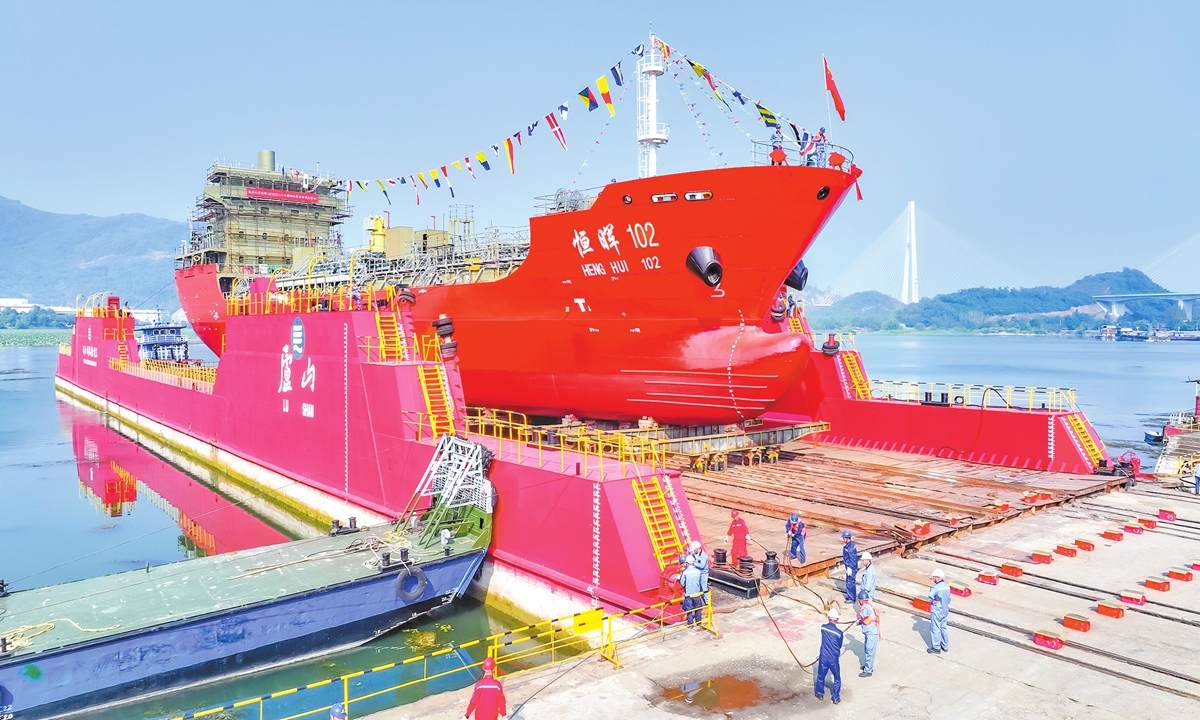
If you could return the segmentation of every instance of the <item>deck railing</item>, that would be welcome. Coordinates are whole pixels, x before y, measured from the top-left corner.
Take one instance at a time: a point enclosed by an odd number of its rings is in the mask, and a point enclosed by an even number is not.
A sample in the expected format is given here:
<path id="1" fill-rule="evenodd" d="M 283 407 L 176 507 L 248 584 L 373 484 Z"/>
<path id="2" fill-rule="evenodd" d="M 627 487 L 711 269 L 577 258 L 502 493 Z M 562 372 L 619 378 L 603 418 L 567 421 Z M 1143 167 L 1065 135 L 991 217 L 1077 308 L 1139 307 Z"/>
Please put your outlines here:
<path id="1" fill-rule="evenodd" d="M 109 358 L 109 367 L 114 370 L 136 376 L 141 378 L 210 394 L 213 393 L 217 370 L 216 366 L 192 365 L 160 360 L 144 360 L 138 364 L 118 358 Z"/>
<path id="2" fill-rule="evenodd" d="M 909 402 L 936 405 L 976 406 L 1050 412 L 1077 412 L 1075 390 L 1051 387 L 983 385 L 979 384 L 870 380 L 871 398 L 877 400 Z"/>
<path id="3" fill-rule="evenodd" d="M 770 154 L 778 147 L 784 154 L 783 164 L 793 166 L 801 166 L 839 169 L 848 172 L 854 161 L 852 153 L 846 148 L 827 142 L 810 142 L 802 145 L 794 139 L 784 139 L 778 143 L 768 141 L 753 141 L 751 164 L 756 165 L 770 165 L 775 163 Z"/>

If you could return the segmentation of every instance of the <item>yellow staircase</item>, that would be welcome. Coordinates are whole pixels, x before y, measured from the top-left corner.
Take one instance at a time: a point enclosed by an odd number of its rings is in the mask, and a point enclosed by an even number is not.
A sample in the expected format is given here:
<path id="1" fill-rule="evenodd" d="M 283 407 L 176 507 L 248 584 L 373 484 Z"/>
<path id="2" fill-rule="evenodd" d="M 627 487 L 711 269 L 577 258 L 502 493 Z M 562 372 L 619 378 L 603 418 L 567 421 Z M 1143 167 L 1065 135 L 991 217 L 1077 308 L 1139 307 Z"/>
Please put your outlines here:
<path id="1" fill-rule="evenodd" d="M 456 433 L 453 400 L 446 395 L 445 372 L 444 366 L 438 363 L 432 364 L 419 364 L 417 368 L 428 413 L 430 417 L 431 427 L 434 437 Z"/>
<path id="2" fill-rule="evenodd" d="M 118 356 L 120 361 L 124 363 L 129 362 L 129 354 L 127 344 L 122 340 L 118 340 Z"/>
<path id="3" fill-rule="evenodd" d="M 803 325 L 800 317 L 790 316 L 787 319 L 789 328 L 792 332 L 803 333 Z"/>
<path id="4" fill-rule="evenodd" d="M 404 360 L 405 346 L 403 334 L 399 326 L 397 313 L 380 311 L 376 313 L 376 322 L 380 346 L 379 351 L 379 362 Z"/>
<path id="5" fill-rule="evenodd" d="M 640 509 L 661 571 L 667 567 L 676 565 L 684 549 L 657 476 L 652 476 L 648 479 L 634 478 L 632 484 L 636 500 Z"/>
<path id="6" fill-rule="evenodd" d="M 1068 423 L 1080 441 L 1094 467 L 1099 467 L 1099 463 L 1103 460 L 1103 442 L 1093 437 L 1079 413 L 1073 413 L 1066 415 Z"/>
<path id="7" fill-rule="evenodd" d="M 842 352 L 840 355 L 853 386 L 856 399 L 863 400 L 870 398 L 870 386 L 859 362 L 859 355 L 855 352 Z"/>

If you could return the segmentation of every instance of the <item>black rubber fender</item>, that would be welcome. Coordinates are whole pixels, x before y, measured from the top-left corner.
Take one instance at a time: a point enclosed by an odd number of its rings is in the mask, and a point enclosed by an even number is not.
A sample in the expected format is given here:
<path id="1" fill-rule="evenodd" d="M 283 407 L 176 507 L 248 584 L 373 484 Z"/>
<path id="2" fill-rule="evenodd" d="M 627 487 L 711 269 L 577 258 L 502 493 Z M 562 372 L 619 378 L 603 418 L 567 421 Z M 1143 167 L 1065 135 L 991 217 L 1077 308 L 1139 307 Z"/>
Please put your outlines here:
<path id="1" fill-rule="evenodd" d="M 408 289 L 402 289 L 397 296 L 398 300 L 410 304 L 415 304 L 416 298 L 414 294 Z"/>
<path id="2" fill-rule="evenodd" d="M 424 593 L 428 586 L 428 580 L 422 569 L 416 566 L 410 566 L 402 569 L 398 574 L 396 580 L 396 590 L 398 597 L 407 602 L 413 602 L 419 599 Z M 405 590 L 411 579 L 415 579 L 415 585 L 410 589 Z"/>

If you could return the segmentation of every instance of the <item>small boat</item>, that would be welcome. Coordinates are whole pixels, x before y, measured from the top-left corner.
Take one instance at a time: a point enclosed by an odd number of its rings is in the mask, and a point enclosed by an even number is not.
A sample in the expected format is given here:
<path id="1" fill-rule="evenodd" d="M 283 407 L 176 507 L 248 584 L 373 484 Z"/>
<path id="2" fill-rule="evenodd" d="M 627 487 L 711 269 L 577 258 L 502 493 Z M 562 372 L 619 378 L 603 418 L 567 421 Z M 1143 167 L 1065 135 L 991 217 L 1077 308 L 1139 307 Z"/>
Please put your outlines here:
<path id="1" fill-rule="evenodd" d="M 1144 442 L 1151 444 L 1161 444 L 1164 439 L 1164 435 L 1160 433 L 1161 434 L 1155 434 L 1148 432 L 1144 432 Z"/>
<path id="2" fill-rule="evenodd" d="M 369 641 L 461 596 L 480 569 L 491 537 L 493 492 L 486 476 L 486 456 L 481 445 L 444 435 L 406 514 L 396 525 L 368 529 L 334 522 L 329 536 L 233 552 L 46 587 L 6 593 L 0 584 L 0 703 L 9 706 L 6 717 L 62 717 L 232 675 L 338 651 Z"/>

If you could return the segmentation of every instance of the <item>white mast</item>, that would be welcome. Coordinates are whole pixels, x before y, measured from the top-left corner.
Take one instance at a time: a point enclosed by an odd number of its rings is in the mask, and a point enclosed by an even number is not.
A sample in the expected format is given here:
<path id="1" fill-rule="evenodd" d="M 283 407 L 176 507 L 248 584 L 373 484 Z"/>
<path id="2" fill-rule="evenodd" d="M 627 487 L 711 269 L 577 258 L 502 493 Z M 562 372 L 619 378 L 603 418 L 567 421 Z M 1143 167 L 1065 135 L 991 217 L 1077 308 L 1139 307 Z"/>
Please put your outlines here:
<path id="1" fill-rule="evenodd" d="M 639 178 L 653 177 L 657 174 L 656 153 L 658 147 L 668 141 L 669 129 L 667 125 L 657 122 L 657 77 L 665 72 L 665 65 L 655 35 L 651 32 L 650 41 L 642 58 L 638 63 L 638 107 L 637 140 L 639 144 Z"/>
<path id="2" fill-rule="evenodd" d="M 915 221 L 915 201 L 910 201 L 909 206 L 909 225 L 908 229 L 909 245 L 911 256 L 911 287 L 910 298 L 913 303 L 919 302 L 918 281 L 917 248 L 917 241 Z"/>

